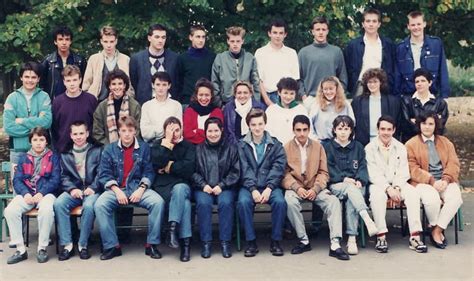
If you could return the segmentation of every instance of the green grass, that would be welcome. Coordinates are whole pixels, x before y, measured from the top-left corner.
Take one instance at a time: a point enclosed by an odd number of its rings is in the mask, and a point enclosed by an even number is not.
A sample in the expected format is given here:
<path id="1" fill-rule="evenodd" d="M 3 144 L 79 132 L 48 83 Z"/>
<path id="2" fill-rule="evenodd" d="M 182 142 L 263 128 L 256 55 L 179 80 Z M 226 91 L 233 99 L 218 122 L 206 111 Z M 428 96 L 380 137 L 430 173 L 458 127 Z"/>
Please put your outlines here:
<path id="1" fill-rule="evenodd" d="M 451 66 L 449 62 L 448 66 L 450 82 L 451 92 L 451 96 L 474 96 L 474 66 L 466 69 Z"/>

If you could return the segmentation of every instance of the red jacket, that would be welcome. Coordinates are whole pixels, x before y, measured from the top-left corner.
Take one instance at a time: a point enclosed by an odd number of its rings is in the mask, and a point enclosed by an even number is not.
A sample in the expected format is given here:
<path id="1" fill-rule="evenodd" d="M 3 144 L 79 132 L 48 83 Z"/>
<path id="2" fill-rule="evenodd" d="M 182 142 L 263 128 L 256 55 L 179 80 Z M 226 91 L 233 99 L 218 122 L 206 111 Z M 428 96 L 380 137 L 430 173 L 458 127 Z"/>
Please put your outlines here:
<path id="1" fill-rule="evenodd" d="M 198 129 L 198 114 L 195 110 L 189 107 L 184 111 L 183 118 L 183 135 L 184 139 L 194 144 L 199 144 L 205 141 L 205 133 L 203 129 Z M 217 107 L 210 113 L 209 117 L 215 117 L 219 118 L 223 122 L 224 120 L 223 113 L 221 109 Z"/>

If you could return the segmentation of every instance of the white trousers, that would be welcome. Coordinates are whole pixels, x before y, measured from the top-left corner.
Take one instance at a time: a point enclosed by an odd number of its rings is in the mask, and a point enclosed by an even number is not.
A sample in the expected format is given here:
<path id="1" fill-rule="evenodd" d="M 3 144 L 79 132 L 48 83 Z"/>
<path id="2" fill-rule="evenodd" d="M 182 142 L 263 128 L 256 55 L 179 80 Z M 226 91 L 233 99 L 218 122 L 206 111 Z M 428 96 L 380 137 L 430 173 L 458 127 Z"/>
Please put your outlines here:
<path id="1" fill-rule="evenodd" d="M 39 234 L 38 243 L 38 250 L 48 246 L 50 233 L 54 222 L 54 211 L 53 206 L 56 198 L 53 194 L 48 194 L 37 204 L 27 204 L 22 195 L 17 195 L 8 205 L 5 210 L 4 216 L 5 216 L 10 232 L 10 236 L 11 240 L 10 244 L 22 246 L 24 245 L 24 241 L 22 233 L 22 214 L 36 207 L 38 208 L 38 230 Z"/>
<path id="2" fill-rule="evenodd" d="M 410 184 L 407 183 L 400 187 L 401 191 L 401 197 L 406 207 L 409 228 L 411 233 L 422 231 L 422 228 L 420 216 L 420 196 L 416 189 Z M 370 185 L 370 203 L 375 224 L 376 224 L 379 234 L 386 233 L 388 232 L 386 221 L 386 209 L 388 196 L 385 192 L 386 187 Z"/>
<path id="3" fill-rule="evenodd" d="M 450 183 L 444 191 L 440 193 L 432 186 L 428 184 L 417 184 L 416 189 L 420 195 L 429 223 L 433 226 L 437 225 L 443 229 L 446 229 L 450 221 L 454 217 L 462 203 L 463 203 L 460 189 L 458 183 Z M 444 203 L 441 209 L 441 198 Z"/>

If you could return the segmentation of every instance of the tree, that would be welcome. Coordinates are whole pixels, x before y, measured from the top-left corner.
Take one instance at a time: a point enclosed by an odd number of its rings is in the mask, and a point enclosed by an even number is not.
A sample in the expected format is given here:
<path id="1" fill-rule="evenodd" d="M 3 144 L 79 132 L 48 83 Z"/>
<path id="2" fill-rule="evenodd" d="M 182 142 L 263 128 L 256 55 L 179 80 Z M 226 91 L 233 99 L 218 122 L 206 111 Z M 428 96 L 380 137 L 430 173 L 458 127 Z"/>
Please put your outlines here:
<path id="1" fill-rule="evenodd" d="M 266 27 L 269 21 L 276 16 L 288 21 L 289 29 L 286 44 L 297 50 L 313 41 L 309 32 L 311 19 L 318 15 L 325 15 L 330 21 L 330 29 L 329 42 L 344 47 L 350 39 L 357 37 L 361 31 L 362 10 L 368 6 L 366 1 L 358 0 L 349 1 L 295 0 L 291 1 L 279 0 L 149 0 L 140 1 L 126 0 L 105 0 L 99 1 L 77 0 L 0 0 L 4 7 L 0 12 L 0 72 L 7 73 L 15 72 L 22 62 L 29 60 L 41 60 L 45 54 L 52 51 L 54 46 L 50 34 L 52 28 L 59 24 L 67 24 L 75 32 L 73 49 L 87 56 L 96 52 L 101 48 L 97 38 L 99 28 L 107 23 L 117 27 L 120 33 L 119 48 L 123 53 L 131 54 L 147 46 L 146 34 L 148 26 L 153 23 L 163 23 L 169 28 L 167 45 L 171 48 L 180 52 L 185 50 L 189 46 L 188 31 L 190 24 L 201 23 L 209 30 L 208 45 L 218 52 L 226 49 L 225 38 L 225 28 L 232 25 L 241 25 L 248 30 L 244 48 L 252 52 L 267 42 Z M 372 1 L 369 5 L 382 11 L 383 15 L 382 33 L 397 41 L 407 36 L 406 25 L 406 13 L 418 9 L 424 12 L 428 23 L 427 34 L 442 37 L 448 57 L 456 65 L 467 67 L 471 66 L 474 60 L 474 43 L 473 4 L 468 0 L 437 0 L 418 2 L 384 0 Z M 11 83 L 5 83 L 12 87 Z"/>

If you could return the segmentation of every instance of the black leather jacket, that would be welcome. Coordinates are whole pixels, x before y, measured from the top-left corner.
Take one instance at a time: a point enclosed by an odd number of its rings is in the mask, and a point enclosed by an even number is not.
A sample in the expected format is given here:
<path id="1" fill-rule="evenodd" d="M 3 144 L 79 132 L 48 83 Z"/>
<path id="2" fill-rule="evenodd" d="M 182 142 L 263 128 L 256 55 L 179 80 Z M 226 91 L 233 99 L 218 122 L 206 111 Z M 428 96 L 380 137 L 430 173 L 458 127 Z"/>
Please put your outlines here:
<path id="1" fill-rule="evenodd" d="M 100 186 L 98 181 L 99 167 L 102 150 L 101 146 L 94 145 L 87 151 L 86 158 L 86 167 L 85 180 L 83 181 L 80 176 L 76 168 L 74 156 L 71 149 L 66 152 L 61 154 L 61 186 L 62 190 L 68 192 L 74 188 L 78 188 L 84 191 L 87 187 L 91 187 L 96 193 L 102 192 L 102 187 Z"/>
<path id="2" fill-rule="evenodd" d="M 236 146 L 221 142 L 215 145 L 211 145 L 206 141 L 196 146 L 196 168 L 192 178 L 194 188 L 201 191 L 207 183 L 212 187 L 219 185 L 222 190 L 226 190 L 237 187 L 240 179 L 240 167 L 238 150 Z"/>
<path id="3" fill-rule="evenodd" d="M 412 96 L 404 95 L 402 98 L 401 106 L 402 112 L 402 138 L 403 144 L 412 137 L 418 133 L 418 129 L 414 123 L 410 121 L 410 119 L 419 117 L 421 113 L 430 111 L 437 113 L 440 120 L 439 134 L 444 134 L 445 127 L 447 120 L 449 116 L 448 110 L 448 106 L 445 100 L 440 97 L 436 98 L 432 98 L 423 105 L 417 98 L 413 98 Z"/>
<path id="4" fill-rule="evenodd" d="M 42 63 L 42 76 L 40 81 L 40 85 L 43 90 L 48 93 L 51 99 L 58 95 L 63 93 L 51 93 L 56 86 L 58 82 L 61 82 L 63 78 L 61 73 L 62 69 L 57 59 L 58 55 L 56 50 L 46 56 Z M 75 53 L 71 52 L 72 58 L 73 56 L 74 65 L 78 66 L 81 72 L 81 77 L 83 77 L 85 72 L 86 66 L 86 59 L 80 55 Z"/>

